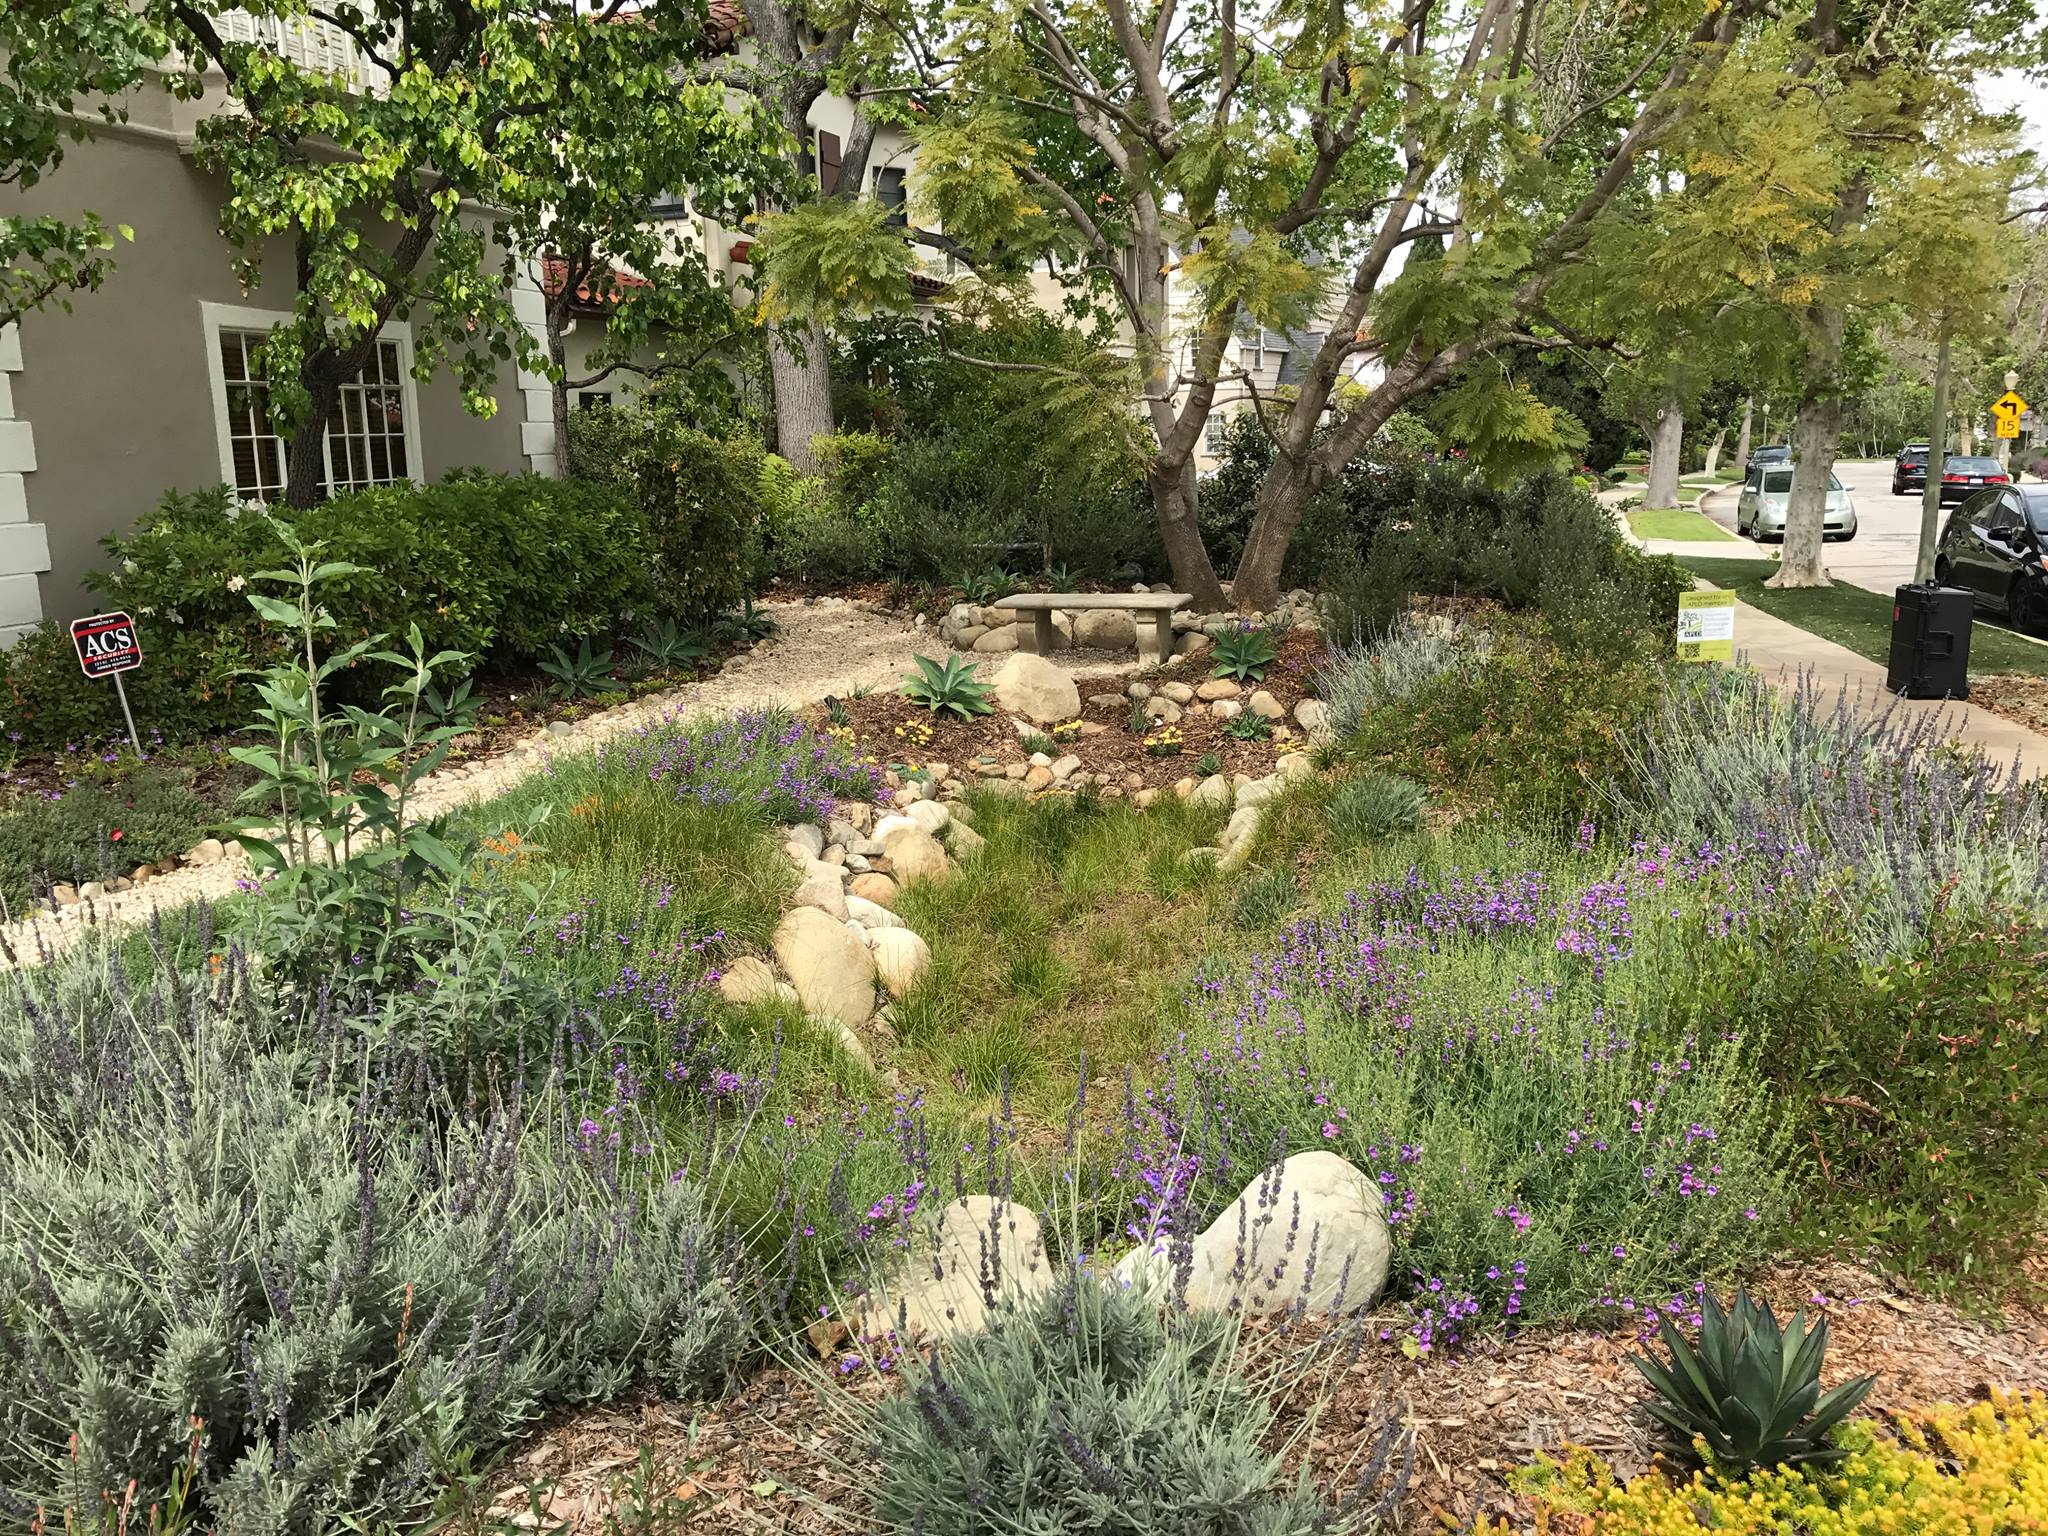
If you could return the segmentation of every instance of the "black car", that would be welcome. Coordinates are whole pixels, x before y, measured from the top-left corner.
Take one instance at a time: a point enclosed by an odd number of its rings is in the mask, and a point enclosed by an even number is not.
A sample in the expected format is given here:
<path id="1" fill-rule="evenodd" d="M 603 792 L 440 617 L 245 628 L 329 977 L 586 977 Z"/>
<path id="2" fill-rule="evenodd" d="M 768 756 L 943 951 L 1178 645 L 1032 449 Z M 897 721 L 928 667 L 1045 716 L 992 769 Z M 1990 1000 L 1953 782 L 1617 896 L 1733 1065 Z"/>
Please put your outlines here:
<path id="1" fill-rule="evenodd" d="M 1924 491 L 1930 447 L 1925 443 L 1907 443 L 1895 457 L 1892 472 L 1891 493 L 1895 496 Z"/>
<path id="2" fill-rule="evenodd" d="M 1775 465 L 1790 464 L 1792 460 L 1792 453 L 1789 445 L 1783 444 L 1760 446 L 1751 455 L 1746 464 L 1745 469 L 1752 469 L 1765 465 Z"/>
<path id="3" fill-rule="evenodd" d="M 1950 516 L 1937 543 L 1935 575 L 1940 583 L 1971 590 L 1977 607 L 2005 615 L 2017 628 L 2030 633 L 2048 633 L 2048 486 L 2005 486 L 1975 492 Z"/>
<path id="4" fill-rule="evenodd" d="M 2007 484 L 2010 477 L 1995 458 L 1977 456 L 1950 456 L 1945 462 L 1941 479 L 1940 502 L 1945 505 L 1964 501 L 1984 487 Z"/>

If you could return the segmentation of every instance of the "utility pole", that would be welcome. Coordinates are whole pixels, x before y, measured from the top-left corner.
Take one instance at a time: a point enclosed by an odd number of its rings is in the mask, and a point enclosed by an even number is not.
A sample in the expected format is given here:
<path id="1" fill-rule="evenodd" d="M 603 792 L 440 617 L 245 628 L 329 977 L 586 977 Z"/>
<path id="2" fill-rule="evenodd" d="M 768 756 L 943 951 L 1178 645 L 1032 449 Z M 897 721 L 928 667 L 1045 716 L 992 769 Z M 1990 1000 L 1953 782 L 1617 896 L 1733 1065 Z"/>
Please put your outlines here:
<path id="1" fill-rule="evenodd" d="M 1914 579 L 1917 584 L 1929 583 L 1933 577 L 1935 545 L 1939 529 L 1942 473 L 1946 463 L 1950 374 L 1950 335 L 1948 323 L 1944 322 L 1940 335 L 1935 375 L 1932 416 L 1933 425 L 1929 443 L 1918 548 Z"/>

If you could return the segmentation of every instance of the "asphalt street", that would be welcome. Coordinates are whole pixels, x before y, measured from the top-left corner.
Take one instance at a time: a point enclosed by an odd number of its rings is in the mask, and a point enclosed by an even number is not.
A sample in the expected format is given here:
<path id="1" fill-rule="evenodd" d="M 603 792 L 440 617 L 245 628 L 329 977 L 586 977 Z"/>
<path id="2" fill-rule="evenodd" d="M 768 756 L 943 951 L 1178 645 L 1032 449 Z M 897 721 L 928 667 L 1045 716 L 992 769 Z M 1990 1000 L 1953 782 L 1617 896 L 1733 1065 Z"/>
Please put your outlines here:
<path id="1" fill-rule="evenodd" d="M 1912 580 L 1919 535 L 1921 504 L 1918 494 L 1894 497 L 1890 493 L 1891 461 L 1837 461 L 1836 474 L 1850 494 L 1858 515 L 1859 530 L 1855 540 L 1828 543 L 1823 557 L 1830 576 L 1889 596 L 1898 586 Z M 1699 504 L 1704 514 L 1732 532 L 1735 526 L 1738 486 L 1732 485 L 1708 494 Z"/>

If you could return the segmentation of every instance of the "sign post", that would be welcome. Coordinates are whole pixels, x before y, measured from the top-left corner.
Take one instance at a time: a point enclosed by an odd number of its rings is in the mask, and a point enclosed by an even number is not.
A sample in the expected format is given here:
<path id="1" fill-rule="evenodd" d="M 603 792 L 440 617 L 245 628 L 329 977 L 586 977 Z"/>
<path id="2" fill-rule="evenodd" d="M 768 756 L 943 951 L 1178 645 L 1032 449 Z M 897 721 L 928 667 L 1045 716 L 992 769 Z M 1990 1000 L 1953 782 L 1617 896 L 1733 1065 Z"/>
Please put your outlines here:
<path id="1" fill-rule="evenodd" d="M 1699 589 L 1679 594 L 1676 655 L 1683 662 L 1732 661 L 1736 597 L 1733 591 L 1724 589 Z"/>
<path id="2" fill-rule="evenodd" d="M 90 679 L 112 677 L 120 701 L 132 746 L 138 757 L 142 755 L 139 737 L 120 674 L 140 667 L 143 659 L 138 633 L 132 620 L 126 613 L 116 612 L 72 620 L 70 631 L 83 674 Z"/>

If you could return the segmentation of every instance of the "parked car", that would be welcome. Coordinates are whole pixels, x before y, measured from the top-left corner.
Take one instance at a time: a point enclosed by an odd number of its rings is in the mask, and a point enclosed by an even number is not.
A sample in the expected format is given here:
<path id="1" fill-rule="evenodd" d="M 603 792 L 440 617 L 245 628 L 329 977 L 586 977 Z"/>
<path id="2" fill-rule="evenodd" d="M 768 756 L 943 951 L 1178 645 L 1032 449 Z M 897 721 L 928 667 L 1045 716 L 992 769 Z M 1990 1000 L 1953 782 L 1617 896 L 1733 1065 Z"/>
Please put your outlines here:
<path id="1" fill-rule="evenodd" d="M 1753 451 L 1745 467 L 1746 470 L 1752 470 L 1760 466 L 1771 464 L 1788 464 L 1792 462 L 1792 455 L 1789 445 L 1783 444 L 1761 446 Z"/>
<path id="2" fill-rule="evenodd" d="M 1738 499 L 1737 532 L 1760 540 L 1770 538 L 1783 539 L 1795 467 L 1788 463 L 1769 463 L 1750 468 Z M 1831 473 L 1824 509 L 1823 537 L 1844 540 L 1854 539 L 1858 528 L 1857 515 L 1849 494 L 1838 478 Z"/>
<path id="3" fill-rule="evenodd" d="M 1897 496 L 1914 492 L 1924 492 L 1930 446 L 1926 443 L 1907 443 L 1895 457 L 1892 471 L 1891 494 Z"/>
<path id="4" fill-rule="evenodd" d="M 2048 634 L 2048 486 L 2006 486 L 1981 489 L 1968 497 L 1947 520 L 1937 543 L 1935 574 L 1937 581 L 1972 591 L 1977 607 L 2005 615 L 2018 628 L 2030 633 Z"/>
<path id="5" fill-rule="evenodd" d="M 1950 456 L 1944 464 L 1939 498 L 1943 505 L 1962 502 L 1985 486 L 2006 484 L 2010 478 L 1995 458 L 1976 456 Z"/>

